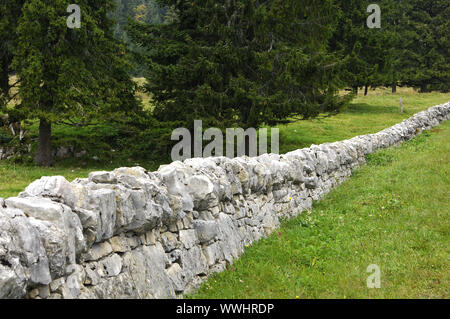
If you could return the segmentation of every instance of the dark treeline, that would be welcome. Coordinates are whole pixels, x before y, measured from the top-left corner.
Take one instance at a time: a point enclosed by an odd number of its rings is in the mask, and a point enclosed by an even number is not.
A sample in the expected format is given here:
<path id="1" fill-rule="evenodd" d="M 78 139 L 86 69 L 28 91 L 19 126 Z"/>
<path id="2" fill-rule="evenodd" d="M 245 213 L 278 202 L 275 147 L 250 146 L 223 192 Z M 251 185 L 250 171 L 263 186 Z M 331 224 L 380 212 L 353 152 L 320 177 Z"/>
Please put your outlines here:
<path id="1" fill-rule="evenodd" d="M 425 93 L 434 90 L 445 92 L 450 90 L 450 64 L 449 59 L 450 9 L 449 0 L 377 0 L 381 10 L 381 28 L 367 28 L 366 21 L 370 14 L 366 9 L 373 1 L 351 0 L 342 1 L 330 0 L 123 0 L 106 1 L 80 0 L 76 2 L 82 9 L 82 28 L 76 29 L 66 28 L 68 0 L 1 0 L 0 5 L 0 96 L 1 112 L 21 121 L 28 119 L 40 121 L 39 145 L 35 163 L 49 166 L 52 162 L 50 147 L 52 124 L 83 126 L 115 123 L 121 129 L 120 137 L 123 145 L 137 145 L 134 150 L 138 157 L 150 153 L 169 153 L 171 129 L 181 126 L 191 128 L 195 119 L 202 119 L 205 127 L 257 127 L 285 122 L 289 119 L 308 119 L 323 113 L 336 114 L 351 100 L 360 88 L 367 90 L 382 86 L 392 87 L 393 92 L 400 86 L 411 86 Z M 146 77 L 145 91 L 152 99 L 154 109 L 145 111 L 135 97 L 138 89 L 131 77 L 137 75 Z M 6 107 L 13 99 L 18 101 L 14 107 Z"/>

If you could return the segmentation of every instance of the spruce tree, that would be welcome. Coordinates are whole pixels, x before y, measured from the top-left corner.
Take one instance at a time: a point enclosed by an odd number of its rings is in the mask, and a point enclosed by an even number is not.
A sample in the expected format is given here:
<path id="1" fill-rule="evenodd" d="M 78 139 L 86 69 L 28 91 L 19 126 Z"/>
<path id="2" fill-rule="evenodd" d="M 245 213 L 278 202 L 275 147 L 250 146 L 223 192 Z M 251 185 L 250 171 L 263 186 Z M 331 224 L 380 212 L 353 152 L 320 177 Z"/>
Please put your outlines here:
<path id="1" fill-rule="evenodd" d="M 388 58 L 390 63 L 386 81 L 386 85 L 392 85 L 394 93 L 398 84 L 413 87 L 423 92 L 434 90 L 448 92 L 450 85 L 449 80 L 450 68 L 448 51 L 450 27 L 448 20 L 450 16 L 450 7 L 447 1 L 427 1 L 405 0 L 390 1 L 386 0 L 383 4 L 383 23 L 390 32 L 392 44 L 389 49 Z"/>
<path id="2" fill-rule="evenodd" d="M 134 96 L 135 85 L 130 78 L 127 72 L 129 65 L 126 58 L 127 54 L 124 46 L 112 37 L 112 26 L 107 14 L 113 8 L 109 2 L 86 0 L 76 1 L 81 8 L 81 28 L 69 29 L 66 22 L 68 14 L 66 10 L 71 1 L 65 0 L 27 0 L 23 6 L 18 20 L 12 68 L 20 80 L 19 94 L 21 103 L 14 108 L 25 118 L 39 120 L 39 144 L 35 164 L 47 166 L 52 164 L 51 139 L 52 124 L 87 125 L 104 120 L 121 119 L 137 109 L 138 105 Z M 7 5 L 13 5 L 17 0 L 7 0 Z"/>
<path id="3" fill-rule="evenodd" d="M 6 111 L 6 106 L 14 96 L 13 89 L 19 85 L 18 81 L 10 82 L 10 77 L 13 72 L 12 68 L 13 52 L 16 45 L 16 31 L 18 20 L 21 14 L 21 10 L 25 0 L 8 1 L 2 0 L 0 3 L 0 110 Z"/>
<path id="4" fill-rule="evenodd" d="M 449 52 L 450 42 L 449 38 L 450 30 L 450 6 L 448 0 L 410 0 L 403 7 L 405 14 L 401 28 L 401 40 L 398 51 L 399 57 L 397 60 L 396 69 L 401 70 L 401 80 L 402 84 L 420 89 L 421 92 L 428 92 L 434 90 L 445 92 L 450 92 L 450 56 Z"/>
<path id="5" fill-rule="evenodd" d="M 145 59 L 147 66 L 147 90 L 152 95 L 155 105 L 154 115 L 161 121 L 176 121 L 176 125 L 192 128 L 194 119 L 203 119 L 205 126 L 225 127 L 238 126 L 245 128 L 259 126 L 264 123 L 272 125 L 291 117 L 310 118 L 322 112 L 336 112 L 346 101 L 337 95 L 341 84 L 339 78 L 340 62 L 334 55 L 327 52 L 327 44 L 336 22 L 334 1 L 292 0 L 273 0 L 269 1 L 249 0 L 205 0 L 197 1 L 159 0 L 160 7 L 172 9 L 172 22 L 161 25 L 151 25 L 135 22 L 130 32 L 136 44 L 146 49 Z"/>
<path id="6" fill-rule="evenodd" d="M 391 64 L 389 53 L 390 49 L 394 43 L 391 32 L 386 27 L 384 17 L 387 12 L 387 8 L 384 1 L 378 1 L 382 14 L 381 18 L 382 24 L 380 29 L 376 28 L 370 29 L 367 25 L 367 19 L 371 13 L 367 13 L 367 6 L 373 2 L 358 0 L 349 0 L 339 2 L 339 23 L 330 42 L 330 50 L 340 55 L 345 62 L 346 66 L 341 75 L 347 85 L 351 87 L 357 93 L 359 87 L 365 87 L 366 94 L 369 87 L 375 87 L 384 84 L 388 72 Z"/>

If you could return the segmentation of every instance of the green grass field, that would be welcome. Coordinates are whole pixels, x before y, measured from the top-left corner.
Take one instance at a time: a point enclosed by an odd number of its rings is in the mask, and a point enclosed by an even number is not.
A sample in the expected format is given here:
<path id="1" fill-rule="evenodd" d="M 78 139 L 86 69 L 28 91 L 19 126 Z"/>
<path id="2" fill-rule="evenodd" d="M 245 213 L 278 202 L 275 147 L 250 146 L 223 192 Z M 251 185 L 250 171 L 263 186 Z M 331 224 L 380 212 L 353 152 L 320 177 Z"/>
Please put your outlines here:
<path id="1" fill-rule="evenodd" d="M 315 204 L 312 211 L 299 217 L 282 223 L 282 227 L 268 238 L 260 240 L 246 250 L 243 256 L 224 272 L 211 277 L 192 298 L 450 298 L 450 253 L 449 249 L 450 227 L 450 122 L 445 122 L 441 127 L 425 133 L 397 148 L 384 150 L 371 155 L 367 165 L 357 170 L 352 178 L 326 196 L 323 201 Z M 365 272 L 370 264 L 377 264 L 381 270 L 381 289 L 367 289 L 366 279 L 371 274 Z"/>
<path id="2" fill-rule="evenodd" d="M 337 141 L 351 138 L 358 135 L 374 133 L 401 122 L 401 121 L 410 117 L 414 114 L 435 105 L 450 101 L 450 94 L 438 93 L 431 93 L 419 94 L 412 89 L 408 88 L 400 88 L 397 94 L 391 94 L 390 89 L 378 89 L 374 91 L 369 91 L 369 95 L 365 96 L 360 92 L 350 105 L 347 110 L 335 116 L 304 121 L 300 121 L 280 127 L 280 152 L 285 153 L 299 148 L 308 147 L 312 144 L 318 144 Z M 400 97 L 403 101 L 404 113 L 400 113 Z"/>
<path id="3" fill-rule="evenodd" d="M 341 140 L 364 134 L 373 133 L 400 122 L 418 112 L 432 106 L 446 102 L 450 100 L 450 94 L 434 93 L 419 94 L 411 89 L 400 88 L 398 94 L 391 94 L 388 89 L 378 89 L 374 91 L 370 91 L 368 96 L 359 95 L 344 112 L 335 116 L 291 123 L 280 127 L 280 152 L 283 153 L 316 144 Z M 79 177 L 86 177 L 89 171 L 96 170 L 109 170 L 119 166 L 133 166 L 138 164 L 150 170 L 155 170 L 160 163 L 153 161 L 146 163 L 137 163 L 133 161 L 117 161 L 110 157 L 107 165 L 93 161 L 74 159 L 59 162 L 52 168 L 38 168 L 32 165 L 20 164 L 15 164 L 5 161 L 0 161 L 0 197 L 6 197 L 15 196 L 30 183 L 41 176 L 56 175 L 63 175 L 69 180 Z M 93 154 L 100 154 L 101 157 L 109 158 L 111 152 L 105 152 L 108 148 L 107 141 L 109 136 L 114 137 L 116 133 L 113 125 L 98 127 L 91 127 L 82 129 L 62 126 L 56 126 L 52 129 L 56 139 L 76 144 L 89 139 L 98 141 Z M 404 104 L 404 114 L 400 113 L 399 106 L 400 97 Z M 150 105 L 150 98 L 143 96 L 144 102 Z M 142 85 L 142 80 L 137 79 L 138 84 Z M 36 125 L 33 130 L 38 130 Z M 102 153 L 108 154 L 101 156 Z"/>
<path id="4" fill-rule="evenodd" d="M 312 212 L 282 223 L 282 227 L 271 236 L 256 243 L 225 272 L 212 277 L 192 298 L 449 298 L 450 276 L 450 257 L 448 248 L 450 235 L 450 210 L 448 198 L 450 194 L 449 150 L 450 123 L 444 123 L 441 127 L 424 134 L 398 148 L 387 150 L 371 155 L 368 164 L 355 172 L 354 177 L 329 194 L 322 202 L 315 204 Z M 378 89 L 367 96 L 359 95 L 347 109 L 339 115 L 291 123 L 280 127 L 280 149 L 282 153 L 315 144 L 346 139 L 357 135 L 373 133 L 400 122 L 417 112 L 450 100 L 450 94 L 430 93 L 420 95 L 409 89 L 401 89 L 395 96 L 387 90 Z M 120 163 L 87 163 L 73 159 L 49 168 L 39 168 L 31 165 L 13 164 L 9 161 L 0 161 L 0 197 L 16 196 L 30 183 L 42 176 L 61 175 L 72 181 L 75 177 L 86 177 L 91 170 L 111 170 Z M 94 134 L 95 139 L 114 134 L 104 127 L 104 131 L 80 131 L 73 135 L 69 129 L 57 128 L 53 131 L 61 137 L 75 140 Z M 381 269 L 381 289 L 366 288 L 367 268 L 368 264 L 377 264 Z M 405 113 L 400 113 L 399 101 L 402 97 Z M 153 170 L 158 164 L 141 164 L 148 169 Z M 151 101 L 144 96 L 145 103 L 150 107 Z M 139 163 L 126 162 L 128 167 Z"/>

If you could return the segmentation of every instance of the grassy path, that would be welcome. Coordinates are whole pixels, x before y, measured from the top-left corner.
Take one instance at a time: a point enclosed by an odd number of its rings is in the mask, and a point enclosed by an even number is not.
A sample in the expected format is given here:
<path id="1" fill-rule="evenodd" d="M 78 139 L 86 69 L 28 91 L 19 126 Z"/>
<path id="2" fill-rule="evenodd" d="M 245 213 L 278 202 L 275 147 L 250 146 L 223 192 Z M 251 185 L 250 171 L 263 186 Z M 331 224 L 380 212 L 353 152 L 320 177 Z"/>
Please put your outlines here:
<path id="1" fill-rule="evenodd" d="M 327 196 L 325 200 L 316 204 L 311 213 L 283 223 L 281 228 L 271 236 L 256 243 L 225 272 L 211 277 L 193 297 L 198 298 L 450 298 L 450 278 L 450 120 L 436 129 L 426 133 L 397 148 L 385 150 L 371 155 L 368 164 L 357 171 L 353 177 Z M 377 264 L 381 270 L 381 289 L 367 289 L 366 280 L 370 274 L 365 271 L 370 264 Z"/>

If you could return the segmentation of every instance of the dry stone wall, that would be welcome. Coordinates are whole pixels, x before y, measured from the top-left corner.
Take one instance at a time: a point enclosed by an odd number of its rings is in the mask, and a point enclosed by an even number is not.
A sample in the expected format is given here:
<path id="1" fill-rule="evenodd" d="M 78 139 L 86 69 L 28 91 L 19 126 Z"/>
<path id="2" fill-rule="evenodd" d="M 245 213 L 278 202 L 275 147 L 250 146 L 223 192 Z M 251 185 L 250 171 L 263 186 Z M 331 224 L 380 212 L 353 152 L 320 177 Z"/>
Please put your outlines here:
<path id="1" fill-rule="evenodd" d="M 119 168 L 111 172 L 92 172 L 87 179 L 77 179 L 70 183 L 62 177 L 44 177 L 32 183 L 17 197 L 0 200 L 0 298 L 174 298 L 194 290 L 210 274 L 222 271 L 243 253 L 245 246 L 269 234 L 279 226 L 280 216 L 291 217 L 311 208 L 312 202 L 319 199 L 351 175 L 353 169 L 365 162 L 365 156 L 379 149 L 395 145 L 439 124 L 450 117 L 450 102 L 419 113 L 401 123 L 377 133 L 356 137 L 345 141 L 312 146 L 282 155 L 267 154 L 257 157 L 191 159 L 162 166 L 155 172 L 148 172 L 141 167 Z"/>

